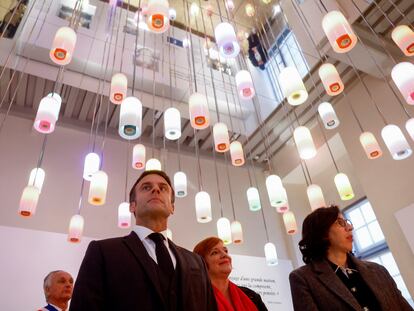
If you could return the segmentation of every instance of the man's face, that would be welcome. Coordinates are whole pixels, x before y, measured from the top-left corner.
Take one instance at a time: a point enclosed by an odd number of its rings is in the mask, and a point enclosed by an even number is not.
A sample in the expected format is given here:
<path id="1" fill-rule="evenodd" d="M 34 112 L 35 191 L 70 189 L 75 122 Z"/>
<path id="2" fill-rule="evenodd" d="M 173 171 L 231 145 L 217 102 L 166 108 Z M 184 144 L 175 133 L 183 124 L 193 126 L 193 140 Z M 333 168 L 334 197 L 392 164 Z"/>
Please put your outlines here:
<path id="1" fill-rule="evenodd" d="M 53 274 L 51 280 L 51 286 L 46 288 L 46 296 L 48 297 L 48 301 L 52 303 L 59 301 L 64 301 L 66 302 L 70 300 L 72 296 L 73 286 L 73 278 L 69 273 L 61 271 Z"/>
<path id="2" fill-rule="evenodd" d="M 171 201 L 172 197 L 172 190 L 171 188 L 164 178 L 156 174 L 151 174 L 144 177 L 135 187 L 135 202 L 130 202 L 130 211 L 135 214 L 136 218 L 143 220 L 150 218 L 152 219 L 157 218 L 168 218 L 174 211 L 174 205 Z"/>

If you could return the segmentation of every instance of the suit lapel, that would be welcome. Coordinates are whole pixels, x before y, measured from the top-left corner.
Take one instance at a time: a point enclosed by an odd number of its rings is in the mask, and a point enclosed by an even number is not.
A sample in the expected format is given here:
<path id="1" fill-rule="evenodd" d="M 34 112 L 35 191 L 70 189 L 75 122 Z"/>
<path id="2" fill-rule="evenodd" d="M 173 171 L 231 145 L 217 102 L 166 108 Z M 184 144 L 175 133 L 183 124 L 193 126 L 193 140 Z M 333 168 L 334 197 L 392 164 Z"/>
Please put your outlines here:
<path id="1" fill-rule="evenodd" d="M 187 294 L 190 290 L 189 285 L 190 287 L 190 282 L 188 279 L 190 274 L 188 271 L 188 265 L 182 253 L 178 247 L 170 240 L 168 240 L 169 246 L 174 254 L 176 258 L 176 264 L 177 262 L 176 268 L 180 274 L 179 276 L 181 288 L 181 296 L 183 304 L 185 304 L 185 299 L 187 296 Z"/>

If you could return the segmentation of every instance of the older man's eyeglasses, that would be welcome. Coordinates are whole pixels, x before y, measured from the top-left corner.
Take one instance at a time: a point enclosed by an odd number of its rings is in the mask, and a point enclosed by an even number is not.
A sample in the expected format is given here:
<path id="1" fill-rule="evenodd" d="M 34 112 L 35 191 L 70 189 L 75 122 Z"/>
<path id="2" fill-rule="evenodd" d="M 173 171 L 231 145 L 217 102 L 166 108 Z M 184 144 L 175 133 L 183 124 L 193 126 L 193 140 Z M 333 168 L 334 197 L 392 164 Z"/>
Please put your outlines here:
<path id="1" fill-rule="evenodd" d="M 352 223 L 349 219 L 339 218 L 338 218 L 336 222 L 339 223 L 337 224 L 344 228 L 348 227 L 348 226 L 353 228 L 353 224 Z"/>

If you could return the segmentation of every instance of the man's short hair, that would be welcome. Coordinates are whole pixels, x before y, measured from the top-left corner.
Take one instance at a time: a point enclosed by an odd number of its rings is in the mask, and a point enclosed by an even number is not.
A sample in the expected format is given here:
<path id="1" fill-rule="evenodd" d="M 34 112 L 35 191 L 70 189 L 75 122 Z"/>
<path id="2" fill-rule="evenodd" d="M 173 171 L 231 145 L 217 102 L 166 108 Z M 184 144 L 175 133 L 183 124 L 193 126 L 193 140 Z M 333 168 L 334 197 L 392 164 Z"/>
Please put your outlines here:
<path id="1" fill-rule="evenodd" d="M 62 270 L 56 270 L 48 273 L 44 279 L 43 284 L 43 288 L 46 301 L 48 301 L 48 297 L 46 293 L 46 289 L 49 288 L 50 288 L 52 280 L 53 275 L 56 273 L 61 272 L 66 272 Z"/>
<path id="2" fill-rule="evenodd" d="M 171 199 L 172 203 L 174 203 L 175 199 L 175 192 L 170 179 L 168 175 L 163 171 L 157 170 L 149 170 L 143 172 L 136 181 L 132 187 L 129 194 L 129 201 L 130 203 L 135 202 L 136 197 L 135 196 L 135 188 L 138 183 L 146 176 L 154 174 L 157 175 L 161 176 L 167 183 L 170 187 L 172 192 Z"/>

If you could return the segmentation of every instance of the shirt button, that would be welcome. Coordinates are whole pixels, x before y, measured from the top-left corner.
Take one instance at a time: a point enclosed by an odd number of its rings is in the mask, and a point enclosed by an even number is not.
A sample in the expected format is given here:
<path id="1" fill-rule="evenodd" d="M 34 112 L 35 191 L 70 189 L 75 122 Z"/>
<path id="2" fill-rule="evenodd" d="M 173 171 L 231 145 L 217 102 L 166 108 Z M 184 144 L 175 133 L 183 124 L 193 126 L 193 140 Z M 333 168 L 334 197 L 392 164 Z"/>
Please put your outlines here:
<path id="1" fill-rule="evenodd" d="M 352 287 L 351 290 L 352 292 L 356 292 L 358 290 L 354 287 Z"/>

